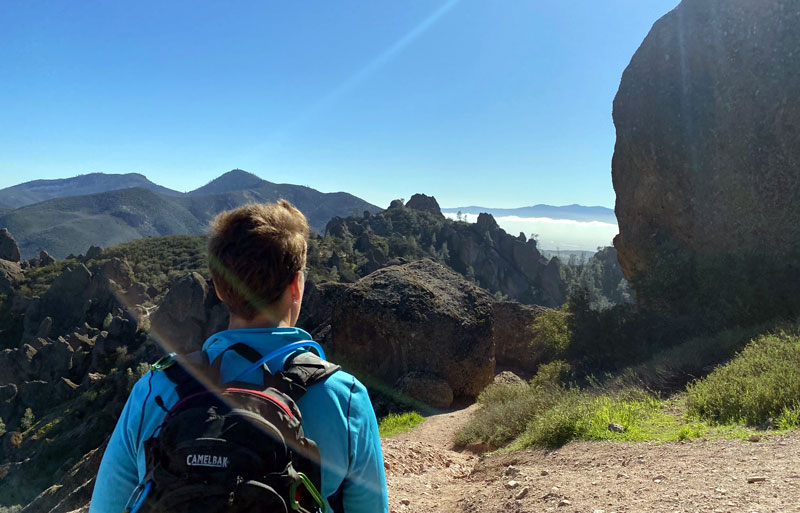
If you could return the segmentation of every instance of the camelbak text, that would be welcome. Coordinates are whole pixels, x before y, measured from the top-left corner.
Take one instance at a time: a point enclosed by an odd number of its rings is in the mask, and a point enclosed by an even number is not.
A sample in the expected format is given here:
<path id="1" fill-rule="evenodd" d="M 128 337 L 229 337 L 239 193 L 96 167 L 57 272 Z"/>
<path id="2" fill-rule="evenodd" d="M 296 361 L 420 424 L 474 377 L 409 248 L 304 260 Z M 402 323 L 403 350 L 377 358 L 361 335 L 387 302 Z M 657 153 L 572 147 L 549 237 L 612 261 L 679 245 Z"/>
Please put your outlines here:
<path id="1" fill-rule="evenodd" d="M 187 456 L 186 463 L 189 466 L 201 466 L 210 467 L 227 468 L 229 463 L 229 458 L 205 454 L 192 454 Z"/>

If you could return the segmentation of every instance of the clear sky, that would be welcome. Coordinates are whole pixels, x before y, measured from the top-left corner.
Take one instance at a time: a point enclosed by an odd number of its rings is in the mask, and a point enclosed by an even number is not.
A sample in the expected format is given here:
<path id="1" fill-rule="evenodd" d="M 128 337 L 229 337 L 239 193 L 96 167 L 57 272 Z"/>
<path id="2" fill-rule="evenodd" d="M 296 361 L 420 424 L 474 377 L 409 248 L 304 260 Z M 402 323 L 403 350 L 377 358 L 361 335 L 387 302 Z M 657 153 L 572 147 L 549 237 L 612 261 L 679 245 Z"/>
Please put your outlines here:
<path id="1" fill-rule="evenodd" d="M 347 191 L 385 208 L 392 198 L 407 198 L 417 191 L 435 195 L 442 206 L 516 207 L 540 203 L 614 206 L 610 167 L 615 135 L 611 117 L 611 104 L 623 70 L 654 22 L 677 5 L 678 0 L 415 0 L 225 1 L 69 1 L 10 0 L 0 3 L 0 188 L 39 178 L 62 178 L 90 172 L 141 172 L 157 183 L 179 190 L 191 190 L 236 167 L 274 182 L 307 185 L 325 192 Z"/>

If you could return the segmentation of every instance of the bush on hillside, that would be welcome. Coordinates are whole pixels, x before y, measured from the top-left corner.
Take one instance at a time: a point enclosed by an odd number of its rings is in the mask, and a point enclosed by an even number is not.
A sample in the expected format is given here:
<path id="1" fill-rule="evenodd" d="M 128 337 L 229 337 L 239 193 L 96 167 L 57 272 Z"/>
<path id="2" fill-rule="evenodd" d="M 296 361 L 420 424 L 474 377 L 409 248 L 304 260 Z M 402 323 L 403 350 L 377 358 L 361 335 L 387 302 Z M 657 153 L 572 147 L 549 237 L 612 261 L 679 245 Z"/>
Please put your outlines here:
<path id="1" fill-rule="evenodd" d="M 466 424 L 455 433 L 454 442 L 456 446 L 464 446 L 471 443 L 484 442 L 496 447 L 502 447 L 511 442 L 524 432 L 531 420 L 555 404 L 566 391 L 560 380 L 566 375 L 564 362 L 554 362 L 553 364 L 541 366 L 539 371 L 529 384 L 494 384 L 489 386 L 478 396 L 477 400 L 481 407 Z"/>
<path id="2" fill-rule="evenodd" d="M 571 389 L 562 394 L 557 402 L 530 421 L 525 431 L 513 445 L 518 448 L 533 447 L 551 448 L 559 447 L 573 440 L 601 440 L 605 439 L 628 440 L 639 440 L 643 438 L 643 425 L 648 418 L 658 413 L 658 400 L 646 392 L 636 389 L 631 389 L 616 393 L 600 393 Z M 609 429 L 611 423 L 622 426 L 622 431 L 616 432 Z"/>
<path id="3" fill-rule="evenodd" d="M 743 422 L 753 426 L 764 425 L 769 418 L 773 418 L 785 427 L 798 427 L 797 421 L 800 410 L 800 335 L 796 330 L 788 331 L 779 330 L 774 333 L 761 336 L 748 345 L 735 359 L 717 369 L 704 379 L 692 383 L 688 388 L 687 404 L 690 413 L 714 423 L 732 423 Z"/>
<path id="4" fill-rule="evenodd" d="M 572 334 L 569 324 L 569 319 L 570 313 L 567 304 L 558 309 L 546 309 L 536 317 L 531 328 L 534 334 L 531 345 L 537 348 L 541 348 L 545 358 L 561 358 L 569 345 Z"/>

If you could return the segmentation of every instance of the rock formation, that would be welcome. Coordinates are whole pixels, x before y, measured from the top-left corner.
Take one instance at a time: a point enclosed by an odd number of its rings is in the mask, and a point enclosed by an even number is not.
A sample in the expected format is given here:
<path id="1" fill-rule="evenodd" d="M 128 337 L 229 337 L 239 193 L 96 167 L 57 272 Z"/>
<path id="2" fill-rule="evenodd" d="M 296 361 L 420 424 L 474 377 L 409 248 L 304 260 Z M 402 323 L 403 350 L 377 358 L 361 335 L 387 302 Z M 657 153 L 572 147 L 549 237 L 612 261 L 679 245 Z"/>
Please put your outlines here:
<path id="1" fill-rule="evenodd" d="M 334 354 L 353 364 L 373 377 L 390 385 L 407 376 L 401 383 L 407 384 L 406 390 L 413 395 L 421 390 L 418 373 L 424 373 L 427 381 L 448 384 L 451 395 L 474 397 L 492 380 L 495 366 L 493 337 L 492 298 L 457 274 L 430 260 L 421 260 L 407 264 L 382 268 L 342 291 L 332 311 L 329 345 Z M 452 399 L 446 392 L 438 397 L 437 406 L 442 407 Z M 420 400 L 431 399 L 417 395 Z"/>
<path id="2" fill-rule="evenodd" d="M 757 282 L 767 295 L 796 288 L 800 229 L 800 118 L 798 58 L 800 54 L 800 11 L 795 0 L 684 0 L 677 8 L 656 22 L 624 73 L 612 108 L 617 137 L 612 167 L 620 234 L 614 239 L 622 269 L 645 304 L 663 298 L 676 308 L 701 287 L 702 273 L 713 275 L 711 290 L 699 291 L 709 302 L 725 300 L 719 288 L 734 282 Z M 734 263 L 746 254 L 754 257 L 751 262 L 762 262 L 751 276 L 742 276 Z"/>
<path id="3" fill-rule="evenodd" d="M 532 327 L 535 319 L 545 308 L 517 303 L 504 301 L 494 303 L 493 308 L 495 343 L 495 354 L 497 365 L 531 372 L 535 371 L 546 355 L 543 349 L 534 347 L 532 343 L 535 335 Z"/>
<path id="4" fill-rule="evenodd" d="M 18 263 L 20 260 L 20 253 L 18 245 L 16 241 L 6 228 L 0 229 L 0 259 Z"/>
<path id="5" fill-rule="evenodd" d="M 41 250 L 38 261 L 38 265 L 41 267 L 54 264 L 57 261 L 45 250 Z"/>
<path id="6" fill-rule="evenodd" d="M 367 217 L 333 218 L 326 227 L 326 235 L 342 240 L 335 243 L 349 251 L 337 254 L 336 264 L 341 281 L 353 281 L 389 264 L 393 258 L 401 257 L 409 259 L 430 258 L 448 266 L 490 292 L 510 299 L 547 306 L 559 306 L 566 300 L 566 288 L 557 268 L 547 268 L 547 261 L 538 250 L 535 241 L 510 235 L 500 228 L 493 217 L 486 213 L 479 214 L 476 224 L 456 222 L 443 217 L 435 198 L 416 193 L 405 205 L 399 200 L 393 201 L 387 210 Z M 347 269 L 353 269 L 354 278 L 341 272 Z M 334 248 L 326 256 L 326 261 L 333 259 Z"/>
<path id="7" fill-rule="evenodd" d="M 13 291 L 14 286 L 18 283 L 22 276 L 22 272 L 19 263 L 6 260 L 0 259 L 0 294 L 10 295 Z"/>
<path id="8" fill-rule="evenodd" d="M 214 291 L 212 282 L 207 282 L 199 273 L 190 273 L 178 279 L 170 286 L 169 291 L 158 306 L 158 310 L 152 315 L 151 322 L 152 335 L 158 340 L 166 352 L 186 353 L 199 349 L 206 338 L 215 332 L 226 329 L 228 320 L 227 308 L 220 302 Z"/>
<path id="9" fill-rule="evenodd" d="M 414 194 L 405 205 L 405 207 L 429 213 L 440 217 L 444 217 L 441 211 L 439 204 L 433 196 L 428 196 L 424 194 Z"/>

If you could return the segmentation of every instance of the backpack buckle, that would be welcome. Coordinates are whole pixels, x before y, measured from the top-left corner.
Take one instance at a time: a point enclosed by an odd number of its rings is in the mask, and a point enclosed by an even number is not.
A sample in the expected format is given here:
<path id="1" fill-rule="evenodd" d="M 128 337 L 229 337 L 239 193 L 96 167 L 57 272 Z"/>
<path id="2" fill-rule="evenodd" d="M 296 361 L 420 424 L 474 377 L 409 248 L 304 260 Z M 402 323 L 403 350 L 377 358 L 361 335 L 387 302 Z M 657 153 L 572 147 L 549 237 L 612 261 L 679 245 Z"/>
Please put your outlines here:
<path id="1" fill-rule="evenodd" d="M 176 362 L 176 358 L 177 354 L 173 352 L 163 356 L 151 365 L 152 369 L 157 371 L 164 370 L 172 366 Z"/>
<path id="2" fill-rule="evenodd" d="M 302 513 L 312 513 L 312 512 L 304 508 L 297 502 L 296 495 L 298 483 L 301 483 L 306 489 L 319 507 L 321 512 L 325 510 L 324 502 L 321 495 L 312 482 L 303 472 L 297 472 L 299 480 L 292 482 L 290 486 L 290 506 L 292 510 Z"/>
<path id="3" fill-rule="evenodd" d="M 125 506 L 123 513 L 135 513 L 140 509 L 151 489 L 153 485 L 153 481 L 147 481 L 147 482 L 139 485 L 134 489 Z"/>

